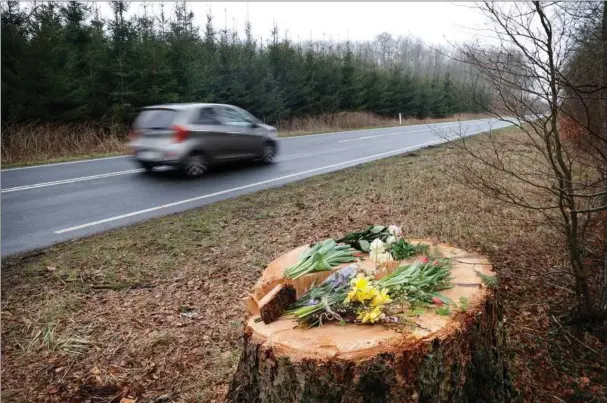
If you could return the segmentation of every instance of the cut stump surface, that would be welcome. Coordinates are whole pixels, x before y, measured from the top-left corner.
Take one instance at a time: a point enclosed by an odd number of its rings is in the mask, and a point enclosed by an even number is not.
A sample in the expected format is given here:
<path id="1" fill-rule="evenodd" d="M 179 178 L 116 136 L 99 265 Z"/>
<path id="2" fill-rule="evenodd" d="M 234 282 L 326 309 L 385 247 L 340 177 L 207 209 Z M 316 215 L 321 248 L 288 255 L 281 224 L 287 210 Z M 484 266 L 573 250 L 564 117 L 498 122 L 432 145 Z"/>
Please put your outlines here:
<path id="1" fill-rule="evenodd" d="M 468 302 L 465 310 L 453 310 L 449 315 L 441 316 L 430 310 L 409 318 L 412 325 L 396 329 L 379 324 L 370 325 L 327 323 L 320 327 L 305 329 L 298 327 L 295 318 L 283 316 L 268 325 L 258 320 L 257 302 L 281 283 L 294 286 L 298 298 L 313 284 L 322 282 L 332 271 L 311 274 L 296 280 L 284 279 L 283 270 L 296 262 L 307 245 L 293 250 L 277 258 L 265 269 L 246 303 L 250 313 L 245 325 L 245 348 L 228 394 L 228 402 L 322 402 L 505 401 L 509 395 L 507 368 L 501 356 L 503 344 L 502 332 L 498 331 L 500 316 L 495 291 L 483 283 L 481 276 L 494 276 L 490 262 L 484 257 L 445 244 L 419 240 L 408 240 L 413 243 L 429 244 L 432 255 L 452 258 L 453 287 L 441 293 L 456 303 L 463 297 Z M 375 268 L 374 263 L 365 255 L 361 260 L 364 267 Z M 391 270 L 376 273 L 376 279 L 387 275 Z M 400 262 L 409 263 L 415 259 Z M 332 269 L 337 270 L 348 264 Z"/>

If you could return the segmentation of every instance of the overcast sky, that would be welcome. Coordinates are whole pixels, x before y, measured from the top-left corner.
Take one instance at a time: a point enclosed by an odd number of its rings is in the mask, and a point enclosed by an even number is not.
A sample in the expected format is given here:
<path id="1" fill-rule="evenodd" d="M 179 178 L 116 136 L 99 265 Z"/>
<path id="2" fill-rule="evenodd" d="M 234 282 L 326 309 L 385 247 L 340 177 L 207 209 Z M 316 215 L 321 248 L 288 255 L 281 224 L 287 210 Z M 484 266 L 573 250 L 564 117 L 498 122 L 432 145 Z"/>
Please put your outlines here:
<path id="1" fill-rule="evenodd" d="M 299 2 L 193 2 L 188 3 L 195 15 L 195 23 L 203 28 L 208 10 L 212 11 L 216 28 L 223 28 L 226 22 L 230 29 L 235 25 L 241 33 L 248 15 L 252 25 L 254 36 L 268 38 L 274 22 L 278 25 L 282 36 L 286 28 L 289 38 L 296 40 L 332 38 L 336 40 L 368 40 L 383 32 L 388 32 L 395 36 L 402 35 L 409 35 L 417 37 L 430 44 L 441 44 L 447 40 L 459 42 L 473 38 L 473 33 L 464 27 L 477 27 L 482 25 L 484 20 L 473 7 L 473 3 L 429 2 Z M 131 3 L 129 12 L 141 12 L 142 3 Z M 105 4 L 101 6 L 104 16 L 111 16 L 109 6 Z M 159 8 L 159 3 L 149 3 L 155 10 Z M 165 1 L 165 5 L 172 9 L 173 4 Z"/>

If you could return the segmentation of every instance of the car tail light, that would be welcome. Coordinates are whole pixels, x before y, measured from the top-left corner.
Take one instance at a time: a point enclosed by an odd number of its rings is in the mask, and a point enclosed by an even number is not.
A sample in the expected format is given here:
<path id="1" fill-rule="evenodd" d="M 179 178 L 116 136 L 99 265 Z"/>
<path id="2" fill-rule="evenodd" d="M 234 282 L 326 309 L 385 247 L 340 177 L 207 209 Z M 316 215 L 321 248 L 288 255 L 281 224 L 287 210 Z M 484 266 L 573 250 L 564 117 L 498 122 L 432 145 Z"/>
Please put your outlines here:
<path id="1" fill-rule="evenodd" d="M 128 134 L 128 137 L 130 141 L 135 140 L 141 136 L 141 132 L 137 130 L 131 129 Z"/>
<path id="2" fill-rule="evenodd" d="M 175 125 L 171 127 L 174 132 L 173 139 L 174 143 L 179 143 L 184 141 L 189 137 L 190 133 L 190 131 L 182 126 L 179 125 Z"/>

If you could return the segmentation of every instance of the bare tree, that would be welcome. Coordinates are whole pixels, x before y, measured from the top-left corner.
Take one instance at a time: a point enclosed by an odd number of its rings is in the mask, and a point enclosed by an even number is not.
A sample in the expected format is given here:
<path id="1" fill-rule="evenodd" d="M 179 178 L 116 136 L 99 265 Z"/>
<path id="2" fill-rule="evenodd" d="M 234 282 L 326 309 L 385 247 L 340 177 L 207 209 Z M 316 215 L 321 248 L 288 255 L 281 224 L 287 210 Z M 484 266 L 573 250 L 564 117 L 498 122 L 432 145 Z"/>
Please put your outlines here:
<path id="1" fill-rule="evenodd" d="M 591 149 L 583 148 L 563 136 L 562 122 L 565 118 L 574 120 L 585 129 L 589 123 L 572 112 L 567 100 L 573 95 L 589 90 L 567 73 L 572 59 L 579 49 L 580 31 L 585 23 L 596 14 L 589 9 L 596 9 L 597 3 L 576 3 L 575 8 L 555 2 L 505 3 L 486 2 L 478 6 L 493 24 L 494 43 L 459 46 L 452 57 L 471 66 L 478 74 L 475 84 L 490 86 L 494 101 L 485 107 L 500 120 L 513 122 L 525 136 L 504 138 L 491 132 L 481 140 L 483 146 L 473 145 L 462 136 L 460 141 L 451 143 L 471 157 L 471 162 L 458 168 L 458 173 L 465 183 L 503 202 L 539 212 L 543 218 L 542 224 L 556 227 L 563 236 L 563 243 L 567 246 L 569 275 L 558 279 L 571 289 L 577 297 L 576 313 L 586 319 L 604 319 L 607 308 L 601 296 L 605 294 L 605 277 L 607 273 L 607 256 L 590 241 L 590 231 L 606 217 L 603 213 L 607 208 L 606 187 L 607 159 L 605 129 L 589 132 Z M 596 270 L 597 266 L 603 268 L 602 276 Z M 604 281 L 597 281 L 599 274 Z"/>

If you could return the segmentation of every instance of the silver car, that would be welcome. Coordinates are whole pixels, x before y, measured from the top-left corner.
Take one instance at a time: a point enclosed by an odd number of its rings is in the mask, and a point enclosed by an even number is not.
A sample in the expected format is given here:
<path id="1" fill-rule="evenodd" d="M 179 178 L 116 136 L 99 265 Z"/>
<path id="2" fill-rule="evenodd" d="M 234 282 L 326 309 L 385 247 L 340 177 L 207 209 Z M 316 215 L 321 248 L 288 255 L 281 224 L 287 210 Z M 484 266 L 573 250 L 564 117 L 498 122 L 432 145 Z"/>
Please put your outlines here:
<path id="1" fill-rule="evenodd" d="M 172 104 L 144 107 L 132 125 L 129 145 L 136 160 L 141 167 L 148 171 L 157 166 L 172 166 L 182 169 L 187 176 L 196 177 L 205 173 L 210 164 L 229 161 L 249 159 L 271 164 L 277 154 L 277 129 L 264 123 L 243 109 L 231 105 L 198 103 L 196 104 Z"/>

